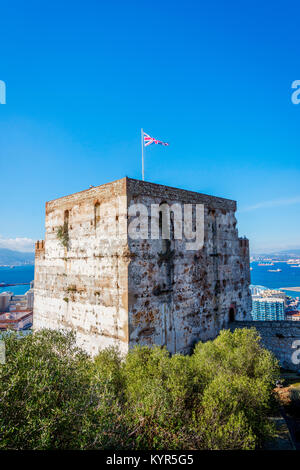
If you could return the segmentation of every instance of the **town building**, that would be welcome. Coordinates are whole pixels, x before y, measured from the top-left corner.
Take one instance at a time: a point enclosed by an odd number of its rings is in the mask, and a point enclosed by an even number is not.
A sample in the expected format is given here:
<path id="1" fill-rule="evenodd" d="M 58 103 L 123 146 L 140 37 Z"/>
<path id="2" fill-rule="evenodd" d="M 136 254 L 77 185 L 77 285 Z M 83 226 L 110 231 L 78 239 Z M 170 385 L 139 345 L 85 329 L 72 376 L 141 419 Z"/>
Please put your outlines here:
<path id="1" fill-rule="evenodd" d="M 257 297 L 253 296 L 252 299 L 252 313 L 251 311 L 253 321 L 274 321 L 285 320 L 285 301 L 283 298 L 267 297 Z"/>
<path id="2" fill-rule="evenodd" d="M 252 296 L 258 296 L 265 290 L 267 290 L 267 288 L 263 286 L 257 285 L 252 285 L 252 283 L 249 287 L 250 291 Z"/>
<path id="3" fill-rule="evenodd" d="M 296 311 L 286 311 L 286 320 L 291 321 L 300 321 L 300 311 L 298 310 Z"/>
<path id="4" fill-rule="evenodd" d="M 0 330 L 4 330 L 8 328 L 18 330 L 31 328 L 33 320 L 33 304 L 34 294 L 33 283 L 31 283 L 31 288 L 23 295 L 15 295 L 11 292 L 4 292 L 0 294 Z"/>
<path id="5" fill-rule="evenodd" d="M 32 327 L 33 318 L 33 314 L 32 310 L 24 310 L 20 311 L 16 310 L 10 312 L 0 313 L 0 330 L 8 330 L 6 329 L 21 330 L 28 329 Z"/>
<path id="6" fill-rule="evenodd" d="M 260 294 L 261 297 L 266 298 L 279 298 L 284 300 L 285 302 L 286 300 L 286 293 L 280 290 L 274 289 L 264 289 Z"/>

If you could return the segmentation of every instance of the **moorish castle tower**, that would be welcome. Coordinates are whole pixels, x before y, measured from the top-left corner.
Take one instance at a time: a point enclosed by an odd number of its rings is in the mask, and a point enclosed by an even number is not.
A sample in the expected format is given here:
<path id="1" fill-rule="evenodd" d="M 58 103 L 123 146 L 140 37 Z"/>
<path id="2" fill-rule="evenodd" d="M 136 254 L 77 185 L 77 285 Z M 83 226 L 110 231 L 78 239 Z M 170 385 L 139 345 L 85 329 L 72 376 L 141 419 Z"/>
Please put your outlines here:
<path id="1" fill-rule="evenodd" d="M 124 352 L 136 344 L 150 345 L 155 344 L 164 345 L 172 352 L 188 352 L 195 342 L 213 338 L 234 320 L 248 320 L 251 311 L 249 256 L 249 244 L 247 239 L 238 237 L 235 214 L 236 201 L 126 178 L 46 203 L 46 230 L 45 241 L 36 242 L 34 318 L 33 329 L 48 328 L 76 330 L 78 344 L 94 356 L 100 349 L 115 344 Z M 184 235 L 180 239 L 180 231 L 185 226 L 184 215 L 189 212 L 191 219 L 191 229 L 197 229 L 197 205 L 202 209 L 202 243 L 194 249 L 188 249 L 189 239 Z M 144 218 L 143 227 L 137 228 L 134 236 L 130 236 L 130 225 L 143 212 Z M 164 216 L 169 217 L 169 237 L 163 237 L 162 222 Z M 159 236 L 150 234 L 153 220 L 158 222 Z M 132 207 L 138 207 L 140 214 L 133 215 Z M 163 207 L 171 207 L 167 213 Z M 157 211 L 152 213 L 153 206 Z"/>

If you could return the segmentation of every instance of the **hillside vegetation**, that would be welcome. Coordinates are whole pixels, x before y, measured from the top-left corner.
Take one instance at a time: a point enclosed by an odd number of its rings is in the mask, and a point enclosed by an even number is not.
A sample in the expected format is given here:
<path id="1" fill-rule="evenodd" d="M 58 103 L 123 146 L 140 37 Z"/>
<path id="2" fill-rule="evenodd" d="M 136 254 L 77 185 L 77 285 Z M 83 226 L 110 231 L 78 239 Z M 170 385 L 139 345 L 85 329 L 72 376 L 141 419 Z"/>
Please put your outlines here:
<path id="1" fill-rule="evenodd" d="M 239 329 L 234 332 L 224 331 L 213 341 L 197 344 L 191 356 L 175 355 L 171 357 L 165 348 L 135 347 L 123 360 L 116 349 L 106 349 L 93 360 L 76 346 L 74 335 L 56 331 L 44 330 L 19 339 L 12 333 L 5 336 L 7 364 L 0 365 L 0 449 L 255 449 L 272 436 L 273 430 L 267 418 L 272 400 L 272 389 L 279 374 L 278 365 L 272 354 L 261 347 L 259 337 L 254 329 Z"/>

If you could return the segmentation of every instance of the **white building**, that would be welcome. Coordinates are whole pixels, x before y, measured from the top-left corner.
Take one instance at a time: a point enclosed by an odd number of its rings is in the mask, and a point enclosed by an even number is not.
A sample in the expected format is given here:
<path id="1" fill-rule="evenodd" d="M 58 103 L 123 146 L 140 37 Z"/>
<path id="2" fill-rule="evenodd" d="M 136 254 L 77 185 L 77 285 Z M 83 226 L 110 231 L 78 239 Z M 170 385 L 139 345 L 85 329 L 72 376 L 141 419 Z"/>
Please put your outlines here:
<path id="1" fill-rule="evenodd" d="M 9 291 L 4 292 L 0 294 L 0 313 L 13 311 L 18 310 L 33 310 L 34 291 L 33 286 L 33 280 L 30 284 L 30 288 L 25 294 L 21 295 L 16 295 Z"/>

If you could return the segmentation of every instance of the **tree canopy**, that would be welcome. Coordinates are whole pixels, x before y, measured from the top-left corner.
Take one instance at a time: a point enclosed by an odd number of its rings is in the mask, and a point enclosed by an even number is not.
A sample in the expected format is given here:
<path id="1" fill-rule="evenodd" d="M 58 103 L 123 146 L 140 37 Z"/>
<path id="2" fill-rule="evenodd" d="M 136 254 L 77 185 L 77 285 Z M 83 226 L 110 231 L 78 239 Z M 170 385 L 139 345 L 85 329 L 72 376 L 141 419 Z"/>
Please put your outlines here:
<path id="1" fill-rule="evenodd" d="M 93 360 L 76 346 L 74 334 L 50 330 L 42 330 L 20 339 L 14 332 L 2 335 L 6 345 L 6 363 L 0 366 L 0 449 L 255 449 L 272 436 L 273 430 L 269 423 L 268 417 L 272 400 L 272 389 L 279 374 L 279 366 L 273 355 L 261 346 L 260 338 L 255 329 L 239 329 L 233 332 L 224 329 L 215 340 L 197 344 L 189 357 L 178 354 L 171 356 L 165 348 L 136 346 L 124 357 L 114 348 L 104 350 Z"/>

